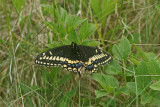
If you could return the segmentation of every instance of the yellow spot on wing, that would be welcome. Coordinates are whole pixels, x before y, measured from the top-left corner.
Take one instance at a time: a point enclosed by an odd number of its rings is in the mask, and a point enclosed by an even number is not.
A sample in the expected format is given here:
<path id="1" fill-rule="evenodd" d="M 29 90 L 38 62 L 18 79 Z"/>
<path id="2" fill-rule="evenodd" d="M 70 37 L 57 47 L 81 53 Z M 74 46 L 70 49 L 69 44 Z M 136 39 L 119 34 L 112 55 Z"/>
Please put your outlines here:
<path id="1" fill-rule="evenodd" d="M 73 68 L 73 71 L 77 71 L 77 69 L 75 68 Z"/>
<path id="2" fill-rule="evenodd" d="M 97 67 L 96 63 L 94 66 L 95 67 Z"/>
<path id="3" fill-rule="evenodd" d="M 49 59 L 49 55 L 48 57 L 45 58 L 48 59 Z"/>
<path id="4" fill-rule="evenodd" d="M 62 57 L 59 58 L 60 61 L 64 61 L 64 58 Z"/>
<path id="5" fill-rule="evenodd" d="M 68 66 L 66 64 L 62 66 L 65 68 Z"/>
<path id="6" fill-rule="evenodd" d="M 89 58 L 88 65 L 91 65 L 91 58 Z"/>
<path id="7" fill-rule="evenodd" d="M 73 69 L 70 67 L 68 67 L 69 72 L 71 70 Z"/>
<path id="8" fill-rule="evenodd" d="M 53 59 L 54 61 L 56 57 L 54 55 Z"/>
<path id="9" fill-rule="evenodd" d="M 50 55 L 53 55 L 51 51 L 49 51 Z"/>
<path id="10" fill-rule="evenodd" d="M 59 61 L 59 56 L 58 57 L 57 55 L 56 60 Z"/>
<path id="11" fill-rule="evenodd" d="M 68 63 L 71 63 L 71 60 L 68 60 Z"/>
<path id="12" fill-rule="evenodd" d="M 53 56 L 52 56 L 48 59 L 52 60 Z"/>
<path id="13" fill-rule="evenodd" d="M 96 53 L 98 53 L 98 50 L 96 48 Z"/>
<path id="14" fill-rule="evenodd" d="M 42 58 L 45 59 L 47 57 L 45 56 Z"/>

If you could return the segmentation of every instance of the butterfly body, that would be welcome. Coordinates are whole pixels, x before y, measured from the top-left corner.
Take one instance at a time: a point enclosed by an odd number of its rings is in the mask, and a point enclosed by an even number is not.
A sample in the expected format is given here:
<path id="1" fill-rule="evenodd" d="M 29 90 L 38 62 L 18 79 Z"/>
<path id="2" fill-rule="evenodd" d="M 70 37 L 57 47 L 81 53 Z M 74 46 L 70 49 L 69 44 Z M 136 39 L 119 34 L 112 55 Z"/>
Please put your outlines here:
<path id="1" fill-rule="evenodd" d="M 108 54 L 102 50 L 92 47 L 80 45 L 75 44 L 77 43 L 72 42 L 71 45 L 66 45 L 54 48 L 51 49 L 38 55 L 35 61 L 36 64 L 50 66 L 61 66 L 69 71 L 73 71 L 79 73 L 77 74 L 81 75 L 81 70 L 84 66 L 86 72 L 87 71 L 95 72 L 97 71 L 97 67 L 98 65 L 102 65 L 108 63 L 112 60 L 112 57 Z"/>

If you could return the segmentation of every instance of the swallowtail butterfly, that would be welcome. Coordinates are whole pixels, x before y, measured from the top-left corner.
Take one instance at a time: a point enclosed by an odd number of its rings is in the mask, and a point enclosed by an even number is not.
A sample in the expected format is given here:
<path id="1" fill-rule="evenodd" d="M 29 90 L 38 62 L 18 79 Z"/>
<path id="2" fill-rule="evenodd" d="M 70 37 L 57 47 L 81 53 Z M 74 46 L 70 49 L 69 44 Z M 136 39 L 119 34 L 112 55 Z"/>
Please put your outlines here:
<path id="1" fill-rule="evenodd" d="M 109 54 L 104 51 L 97 48 L 88 46 L 78 45 L 76 43 L 72 42 L 71 45 L 66 45 L 54 48 L 51 49 L 40 54 L 36 57 L 35 63 L 39 65 L 51 66 L 52 67 L 57 66 L 61 66 L 69 71 L 72 71 L 77 72 L 81 77 L 81 68 L 85 67 L 85 71 L 91 71 L 93 73 L 97 71 L 98 64 L 99 65 L 103 65 L 110 62 L 112 59 L 112 58 Z"/>

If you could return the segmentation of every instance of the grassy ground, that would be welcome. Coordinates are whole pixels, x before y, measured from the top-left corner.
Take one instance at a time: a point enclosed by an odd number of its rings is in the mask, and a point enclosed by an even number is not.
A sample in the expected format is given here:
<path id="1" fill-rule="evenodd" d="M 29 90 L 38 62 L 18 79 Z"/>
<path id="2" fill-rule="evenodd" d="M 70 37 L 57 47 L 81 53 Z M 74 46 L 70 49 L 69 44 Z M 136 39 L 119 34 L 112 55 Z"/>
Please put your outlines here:
<path id="1" fill-rule="evenodd" d="M 52 106 L 57 107 L 84 107 L 88 106 L 88 107 L 125 106 L 160 106 L 160 62 L 159 58 L 160 48 L 160 7 L 159 0 L 88 0 L 56 0 L 52 1 L 42 0 L 41 2 L 38 0 L 0 0 L 0 71 L 0 105 L 3 107 L 9 106 L 18 107 L 32 107 L 43 106 L 47 107 Z M 92 74 L 85 74 L 80 77 L 75 73 L 66 71 L 58 67 L 50 68 L 43 66 L 39 66 L 34 63 L 36 56 L 41 52 L 57 46 L 70 44 L 73 41 L 81 45 L 97 46 L 111 54 L 114 59 L 111 63 L 104 66 L 99 66 L 98 73 Z"/>

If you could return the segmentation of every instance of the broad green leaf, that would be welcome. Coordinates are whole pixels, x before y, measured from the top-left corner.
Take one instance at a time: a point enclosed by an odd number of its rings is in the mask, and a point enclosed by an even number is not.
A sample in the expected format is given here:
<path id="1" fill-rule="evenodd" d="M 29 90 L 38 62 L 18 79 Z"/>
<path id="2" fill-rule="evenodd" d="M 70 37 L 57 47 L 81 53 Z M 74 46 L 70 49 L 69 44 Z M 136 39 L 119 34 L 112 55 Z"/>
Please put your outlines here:
<path id="1" fill-rule="evenodd" d="M 61 17 L 61 21 L 64 22 L 67 14 L 67 11 L 65 9 L 61 8 L 60 7 L 60 12 L 61 16 L 59 17 Z"/>
<path id="2" fill-rule="evenodd" d="M 106 65 L 104 69 L 105 69 L 105 71 L 109 74 L 115 74 L 115 75 L 120 73 L 121 72 L 122 72 L 121 66 L 119 64 L 116 60 L 114 60 L 108 65 L 110 66 Z"/>
<path id="3" fill-rule="evenodd" d="M 75 29 L 79 26 L 84 22 L 88 20 L 87 19 L 83 19 L 78 17 L 79 16 L 74 16 L 73 21 L 74 30 Z"/>
<path id="4" fill-rule="evenodd" d="M 160 105 L 160 99 L 159 94 L 160 96 L 160 91 L 155 90 L 151 90 L 150 93 L 150 97 L 152 98 L 150 104 L 153 105 L 157 105 L 157 107 Z"/>
<path id="5" fill-rule="evenodd" d="M 142 50 L 139 46 L 135 46 L 135 48 L 138 52 L 139 55 L 143 60 L 148 61 L 148 59 L 144 52 Z"/>
<path id="6" fill-rule="evenodd" d="M 151 77 L 154 78 L 152 79 L 159 80 L 160 78 L 160 68 L 158 64 L 155 59 L 150 59 L 148 63 L 149 70 L 150 72 L 149 71 L 150 75 L 156 75 Z"/>
<path id="7" fill-rule="evenodd" d="M 96 25 L 94 24 L 88 24 L 88 28 L 87 33 L 85 37 L 85 39 L 91 36 L 96 30 Z"/>
<path id="8" fill-rule="evenodd" d="M 129 91 L 127 87 L 125 86 L 121 86 L 123 87 L 118 88 L 118 92 L 122 93 L 126 95 L 129 95 Z"/>
<path id="9" fill-rule="evenodd" d="M 112 76 L 107 75 L 103 74 L 95 74 L 91 77 L 94 79 L 101 85 L 106 92 L 110 91 L 108 92 L 112 91 L 113 88 L 117 88 L 119 85 L 119 83 L 117 79 Z"/>
<path id="10" fill-rule="evenodd" d="M 135 82 L 128 82 L 126 85 L 130 92 L 136 94 L 137 93 L 139 95 L 142 91 L 143 90 L 137 87 L 137 91 L 136 90 L 136 86 Z"/>
<path id="11" fill-rule="evenodd" d="M 75 30 L 74 29 L 70 30 L 70 32 L 68 34 L 68 38 L 67 36 L 68 40 L 69 40 L 78 44 L 79 44 L 80 40 L 79 42 L 79 38 L 76 34 Z"/>
<path id="12" fill-rule="evenodd" d="M 119 83 L 117 79 L 115 77 L 108 75 L 103 74 L 103 76 L 105 80 L 111 88 L 118 88 L 119 87 Z"/>
<path id="13" fill-rule="evenodd" d="M 96 30 L 96 25 L 94 24 L 89 24 L 87 21 L 83 23 L 78 32 L 79 32 L 80 39 L 83 41 L 84 40 L 91 36 Z"/>
<path id="14" fill-rule="evenodd" d="M 152 81 L 150 76 L 148 76 L 150 71 L 149 70 L 147 64 L 147 62 L 143 61 L 141 61 L 139 65 L 138 64 L 136 71 L 135 69 L 136 72 L 135 73 L 136 75 L 138 88 L 139 88 L 143 89 L 147 87 L 151 82 Z"/>
<path id="15" fill-rule="evenodd" d="M 100 74 L 96 73 L 98 74 L 94 74 L 93 73 L 92 78 L 98 82 L 101 86 L 104 90 L 105 89 L 106 92 L 108 89 L 108 85 L 105 81 L 105 80 L 102 75 L 103 74 Z"/>
<path id="16" fill-rule="evenodd" d="M 151 102 L 152 98 L 148 93 L 143 93 L 141 97 L 141 102 L 143 105 Z"/>
<path id="17" fill-rule="evenodd" d="M 134 44 L 138 44 L 139 42 L 139 34 L 135 33 L 135 34 L 132 35 L 134 36 L 129 36 L 129 41 Z"/>
<path id="18" fill-rule="evenodd" d="M 158 82 L 152 84 L 150 87 L 151 89 L 155 90 L 159 90 L 160 92 L 160 81 L 156 81 Z"/>
<path id="19" fill-rule="evenodd" d="M 97 98 L 99 98 L 107 95 L 108 93 L 104 90 L 95 90 L 96 99 Z"/>
<path id="20" fill-rule="evenodd" d="M 73 29 L 73 17 L 71 15 L 67 15 L 65 21 L 64 25 L 65 23 L 65 28 L 67 32 L 70 32 L 71 29 Z"/>
<path id="21" fill-rule="evenodd" d="M 124 73 L 125 76 L 134 76 L 134 72 L 136 68 L 136 66 L 134 65 L 129 65 L 131 66 L 127 66 L 127 69 Z"/>
<path id="22" fill-rule="evenodd" d="M 115 59 L 116 57 L 117 59 L 122 61 L 123 59 L 126 60 L 127 59 L 129 54 L 130 54 L 131 50 L 131 45 L 127 38 L 123 36 L 121 40 L 120 39 L 120 43 L 117 44 L 119 45 L 114 45 L 112 49 L 112 51 L 114 55 Z"/>
<path id="23" fill-rule="evenodd" d="M 130 61 L 137 65 L 139 65 L 139 61 L 137 59 L 133 58 L 130 57 L 130 59 L 129 57 Z"/>
<path id="24" fill-rule="evenodd" d="M 145 52 L 146 57 L 149 59 L 153 59 L 153 60 L 157 58 L 157 56 L 152 52 Z"/>

